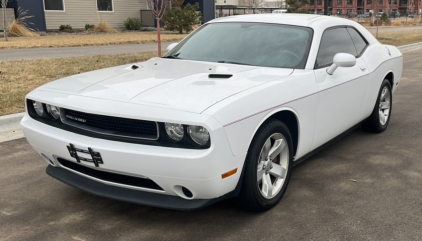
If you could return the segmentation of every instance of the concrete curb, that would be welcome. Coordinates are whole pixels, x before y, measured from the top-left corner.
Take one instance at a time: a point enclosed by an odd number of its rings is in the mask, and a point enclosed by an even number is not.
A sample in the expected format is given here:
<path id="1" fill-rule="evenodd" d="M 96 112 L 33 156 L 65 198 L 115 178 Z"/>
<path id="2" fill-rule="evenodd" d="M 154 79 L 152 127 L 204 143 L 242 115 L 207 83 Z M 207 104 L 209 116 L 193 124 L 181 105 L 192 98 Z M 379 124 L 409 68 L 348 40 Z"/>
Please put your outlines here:
<path id="1" fill-rule="evenodd" d="M 16 113 L 18 114 L 13 114 L 4 116 L 0 116 L 0 133 L 8 131 L 16 130 L 20 128 L 20 126 L 19 124 L 25 113 Z"/>
<path id="2" fill-rule="evenodd" d="M 18 139 L 24 137 L 24 135 L 19 123 L 23 117 L 25 113 L 18 113 L 16 114 L 8 115 L 4 116 L 0 116 L 0 143 L 3 142 L 11 140 Z"/>
<path id="3" fill-rule="evenodd" d="M 407 45 L 399 46 L 398 49 L 403 53 L 404 53 L 417 50 L 422 49 L 422 42 L 418 42 L 420 43 L 416 43 Z"/>
<path id="4" fill-rule="evenodd" d="M 24 137 L 23 133 L 21 130 L 20 124 L 19 124 L 25 113 L 23 112 L 24 113 L 11 114 L 13 115 L 0 116 L 0 142 L 16 139 Z M 404 53 L 417 50 L 422 49 L 422 42 L 418 43 L 417 43 L 401 46 L 397 48 L 403 53 Z"/>

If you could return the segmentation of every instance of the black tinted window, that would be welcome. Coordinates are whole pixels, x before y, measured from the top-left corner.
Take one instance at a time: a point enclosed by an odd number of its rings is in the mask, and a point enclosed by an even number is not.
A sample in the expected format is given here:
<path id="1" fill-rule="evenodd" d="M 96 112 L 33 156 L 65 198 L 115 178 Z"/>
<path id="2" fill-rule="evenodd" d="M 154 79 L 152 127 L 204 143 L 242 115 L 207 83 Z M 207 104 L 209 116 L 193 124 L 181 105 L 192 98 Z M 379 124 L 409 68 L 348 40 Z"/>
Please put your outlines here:
<path id="1" fill-rule="evenodd" d="M 360 55 L 365 48 L 367 44 L 367 43 L 362 37 L 355 29 L 351 28 L 347 28 L 348 31 L 353 41 L 357 51 L 358 55 Z"/>
<path id="2" fill-rule="evenodd" d="M 317 58 L 316 64 L 315 68 L 325 67 L 331 65 L 333 61 L 334 56 L 338 53 L 348 53 L 357 56 L 357 52 L 351 38 L 346 28 L 336 28 L 325 31 L 322 38 Z"/>
<path id="3" fill-rule="evenodd" d="M 44 0 L 44 2 L 45 10 L 62 11 L 64 10 L 63 1 L 64 0 Z"/>

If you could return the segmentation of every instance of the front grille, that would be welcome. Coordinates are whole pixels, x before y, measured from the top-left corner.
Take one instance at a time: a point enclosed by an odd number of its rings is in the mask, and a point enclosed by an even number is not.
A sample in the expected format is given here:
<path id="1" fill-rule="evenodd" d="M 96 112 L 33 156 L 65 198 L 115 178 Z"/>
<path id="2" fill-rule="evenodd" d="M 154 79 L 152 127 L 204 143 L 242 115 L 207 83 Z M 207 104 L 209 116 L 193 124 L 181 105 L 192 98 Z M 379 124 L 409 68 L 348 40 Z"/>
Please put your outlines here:
<path id="1" fill-rule="evenodd" d="M 150 121 L 123 118 L 99 115 L 86 113 L 62 108 L 61 111 L 61 119 L 63 123 L 74 127 L 97 133 L 117 136 L 141 139 L 150 140 L 157 140 L 159 136 L 158 131 L 158 125 L 156 122 Z"/>
<path id="2" fill-rule="evenodd" d="M 163 191 L 164 190 L 153 181 L 149 179 L 142 178 L 113 173 L 101 171 L 91 168 L 60 158 L 58 158 L 59 163 L 63 166 L 67 168 L 94 178 L 96 178 L 101 180 L 119 184 L 150 189 L 159 190 Z"/>

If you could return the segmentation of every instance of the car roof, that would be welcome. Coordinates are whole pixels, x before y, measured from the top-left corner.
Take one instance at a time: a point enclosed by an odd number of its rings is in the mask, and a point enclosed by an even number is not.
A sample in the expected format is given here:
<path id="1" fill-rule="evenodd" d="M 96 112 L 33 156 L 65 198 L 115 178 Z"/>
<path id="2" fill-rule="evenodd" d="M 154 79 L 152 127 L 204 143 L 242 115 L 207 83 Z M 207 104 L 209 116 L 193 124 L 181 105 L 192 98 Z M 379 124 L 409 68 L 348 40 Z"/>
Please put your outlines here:
<path id="1" fill-rule="evenodd" d="M 313 22 L 321 20 L 329 20 L 329 25 L 342 25 L 340 24 L 348 25 L 352 21 L 336 17 L 332 17 L 328 16 L 311 14 L 297 14 L 289 13 L 280 15 L 282 14 L 277 15 L 273 14 L 254 14 L 238 15 L 226 17 L 218 18 L 211 21 L 209 23 L 235 22 L 258 22 L 267 23 L 282 24 L 300 26 L 310 26 Z"/>

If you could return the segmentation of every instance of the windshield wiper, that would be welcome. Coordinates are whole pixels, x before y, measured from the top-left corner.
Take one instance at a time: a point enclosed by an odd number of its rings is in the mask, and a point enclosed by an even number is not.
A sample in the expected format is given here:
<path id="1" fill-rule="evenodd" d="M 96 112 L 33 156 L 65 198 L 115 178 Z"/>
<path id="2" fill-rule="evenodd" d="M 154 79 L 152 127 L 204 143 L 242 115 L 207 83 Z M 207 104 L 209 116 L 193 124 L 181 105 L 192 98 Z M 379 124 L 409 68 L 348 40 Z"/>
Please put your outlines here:
<path id="1" fill-rule="evenodd" d="M 164 58 L 177 59 L 183 59 L 177 56 L 181 54 L 179 53 L 176 54 L 162 57 Z"/>
<path id="2" fill-rule="evenodd" d="M 245 65 L 252 65 L 250 64 L 243 63 L 228 61 L 217 61 L 217 63 L 226 63 L 230 64 Z"/>

